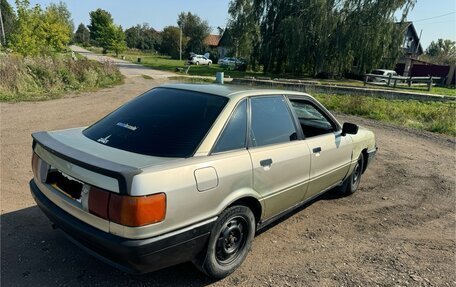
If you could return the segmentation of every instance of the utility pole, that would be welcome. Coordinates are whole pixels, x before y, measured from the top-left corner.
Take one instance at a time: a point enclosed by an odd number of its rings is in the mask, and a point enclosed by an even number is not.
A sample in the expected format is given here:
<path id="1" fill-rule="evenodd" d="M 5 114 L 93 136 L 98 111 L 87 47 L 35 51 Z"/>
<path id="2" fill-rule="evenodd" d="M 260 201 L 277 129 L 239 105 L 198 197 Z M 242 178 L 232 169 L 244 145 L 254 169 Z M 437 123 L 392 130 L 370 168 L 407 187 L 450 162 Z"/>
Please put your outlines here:
<path id="1" fill-rule="evenodd" d="M 182 25 L 183 24 L 179 25 L 180 29 L 180 40 L 179 44 L 180 48 L 180 61 L 182 61 L 182 32 L 183 34 L 182 29 Z"/>
<path id="2" fill-rule="evenodd" d="M 1 3 L 0 6 L 0 23 L 2 32 L 3 40 L 3 44 L 6 45 L 6 40 L 4 28 L 2 13 L 1 8 Z M 1 40 L 0 42 L 0 47 L 1 45 Z"/>
<path id="3" fill-rule="evenodd" d="M 418 52 L 420 43 L 423 30 L 424 29 L 421 29 L 420 34 L 418 40 L 416 49 L 415 54 L 418 55 Z"/>

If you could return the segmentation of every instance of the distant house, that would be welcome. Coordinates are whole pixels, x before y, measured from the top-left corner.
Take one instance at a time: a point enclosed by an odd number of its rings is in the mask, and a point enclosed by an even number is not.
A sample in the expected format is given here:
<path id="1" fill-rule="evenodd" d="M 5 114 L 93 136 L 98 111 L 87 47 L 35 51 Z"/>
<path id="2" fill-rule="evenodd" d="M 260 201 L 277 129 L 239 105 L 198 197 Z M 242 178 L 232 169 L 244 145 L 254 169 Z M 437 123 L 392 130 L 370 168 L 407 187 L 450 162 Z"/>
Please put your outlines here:
<path id="1" fill-rule="evenodd" d="M 401 25 L 402 30 L 404 34 L 404 38 L 401 47 L 403 49 L 404 53 L 404 57 L 407 57 L 416 58 L 422 54 L 423 54 L 423 49 L 421 45 L 419 36 L 412 22 L 404 22 L 402 23 L 396 23 L 397 25 Z"/>
<path id="2" fill-rule="evenodd" d="M 227 33 L 222 34 L 224 35 L 219 35 L 211 34 L 207 36 L 204 40 L 204 43 L 212 49 L 217 49 L 219 59 L 220 58 L 222 58 L 226 56 L 228 52 L 228 49 L 225 44 L 227 36 L 226 38 Z"/>
<path id="3" fill-rule="evenodd" d="M 204 44 L 205 44 L 211 48 L 217 48 L 221 37 L 220 35 L 210 34 L 204 40 Z"/>
<path id="4" fill-rule="evenodd" d="M 420 38 L 412 22 L 403 22 L 401 23 L 396 23 L 400 27 L 403 32 L 404 37 L 401 46 L 404 52 L 402 56 L 398 61 L 396 65 L 396 72 L 401 75 L 406 76 L 410 76 L 413 63 L 419 56 L 423 54 L 423 49 L 421 45 Z"/>

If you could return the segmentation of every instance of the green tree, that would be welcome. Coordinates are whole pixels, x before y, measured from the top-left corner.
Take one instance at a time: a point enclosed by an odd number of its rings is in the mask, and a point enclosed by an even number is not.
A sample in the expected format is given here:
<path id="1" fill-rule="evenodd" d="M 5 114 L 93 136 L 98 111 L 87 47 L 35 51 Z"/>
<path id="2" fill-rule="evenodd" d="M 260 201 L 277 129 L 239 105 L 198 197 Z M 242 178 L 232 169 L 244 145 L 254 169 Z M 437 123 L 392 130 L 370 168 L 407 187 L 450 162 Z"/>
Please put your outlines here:
<path id="1" fill-rule="evenodd" d="M 74 35 L 73 36 L 73 42 L 82 44 L 84 46 L 89 46 L 90 42 L 90 32 L 86 26 L 82 23 L 80 23 Z"/>
<path id="2" fill-rule="evenodd" d="M 65 49 L 70 41 L 72 37 L 73 31 L 74 26 L 71 18 L 71 14 L 68 10 L 66 4 L 61 2 L 57 4 L 52 3 L 47 7 L 42 16 L 42 22 L 44 35 L 43 36 L 46 42 L 46 46 L 53 50 L 57 51 L 61 51 Z"/>
<path id="3" fill-rule="evenodd" d="M 7 0 L 0 0 L 1 20 L 2 18 L 4 31 L 2 31 L 2 27 L 0 25 L 0 43 L 4 44 L 9 42 L 9 40 L 15 28 L 16 16 L 11 6 L 8 2 Z M 1 38 L 3 37 L 3 32 L 5 35 L 5 39 Z"/>
<path id="4" fill-rule="evenodd" d="M 113 24 L 112 24 L 109 30 L 111 34 L 109 38 L 109 42 L 108 49 L 114 51 L 117 57 L 118 55 L 124 51 L 125 51 L 126 47 L 125 34 L 121 26 L 117 26 Z"/>
<path id="5" fill-rule="evenodd" d="M 88 28 L 90 32 L 90 36 L 94 43 L 95 44 L 103 48 L 103 53 L 107 53 L 108 50 L 111 50 L 115 52 L 117 56 L 126 49 L 125 34 L 120 26 L 115 25 L 112 17 L 110 13 L 102 9 L 98 9 L 89 13 L 90 17 L 90 24 Z"/>
<path id="6" fill-rule="evenodd" d="M 177 25 L 182 29 L 183 34 L 187 39 L 188 42 L 185 49 L 187 53 L 193 52 L 196 53 L 203 53 L 208 48 L 204 43 L 204 39 L 208 36 L 211 30 L 207 22 L 208 21 L 204 21 L 198 16 L 189 12 L 185 13 L 183 12 L 178 15 Z"/>
<path id="7" fill-rule="evenodd" d="M 24 55 L 32 55 L 50 53 L 57 51 L 61 51 L 66 48 L 71 38 L 72 32 L 70 14 L 65 5 L 61 3 L 57 5 L 51 4 L 44 11 L 38 4 L 30 9 L 28 0 L 16 0 L 17 14 L 16 28 L 11 36 L 11 40 L 9 46 L 15 51 Z"/>
<path id="8" fill-rule="evenodd" d="M 433 40 L 427 49 L 426 48 L 425 54 L 422 58 L 436 64 L 452 65 L 456 64 L 456 42 L 448 39 L 439 39 L 435 42 Z"/>
<path id="9" fill-rule="evenodd" d="M 98 46 L 103 48 L 103 53 L 106 53 L 110 42 L 110 37 L 113 33 L 112 26 L 114 22 L 112 17 L 110 13 L 102 9 L 98 9 L 89 13 L 90 19 L 90 25 L 87 26 L 90 32 L 90 37 L 94 44 Z"/>
<path id="10" fill-rule="evenodd" d="M 230 16 L 227 29 L 224 32 L 224 45 L 229 45 L 234 56 L 250 60 L 250 66 L 254 69 L 256 68 L 258 55 L 257 53 L 259 46 L 259 40 L 260 34 L 259 25 L 254 16 L 254 4 L 252 0 L 234 0 L 230 2 L 228 12 Z"/>
<path id="11" fill-rule="evenodd" d="M 240 54 L 249 54 L 262 65 L 265 72 L 306 74 L 317 75 L 323 73 L 338 75 L 352 71 L 354 62 L 356 63 L 355 72 L 364 73 L 377 66 L 386 57 L 391 58 L 389 62 L 394 62 L 400 52 L 400 38 L 403 33 L 398 32 L 395 17 L 398 11 L 402 13 L 401 20 L 402 22 L 417 0 L 394 0 L 382 1 L 360 0 L 234 0 L 230 4 L 229 14 L 230 14 L 229 24 L 235 48 Z M 259 36 L 255 36 L 255 27 L 259 27 Z"/>
<path id="12" fill-rule="evenodd" d="M 147 24 L 138 25 L 131 27 L 125 31 L 126 37 L 127 46 L 130 48 L 134 48 L 142 50 L 154 51 L 157 50 L 160 44 L 161 40 L 160 34 L 156 30 L 152 28 Z"/>
<path id="13" fill-rule="evenodd" d="M 166 54 L 170 56 L 174 59 L 179 59 L 180 51 L 180 28 L 178 27 L 172 26 L 168 26 L 163 29 L 162 33 L 162 42 L 160 46 L 160 51 L 164 54 Z M 186 43 L 187 45 L 187 40 L 185 37 L 181 40 L 183 41 L 182 45 L 185 49 Z"/>

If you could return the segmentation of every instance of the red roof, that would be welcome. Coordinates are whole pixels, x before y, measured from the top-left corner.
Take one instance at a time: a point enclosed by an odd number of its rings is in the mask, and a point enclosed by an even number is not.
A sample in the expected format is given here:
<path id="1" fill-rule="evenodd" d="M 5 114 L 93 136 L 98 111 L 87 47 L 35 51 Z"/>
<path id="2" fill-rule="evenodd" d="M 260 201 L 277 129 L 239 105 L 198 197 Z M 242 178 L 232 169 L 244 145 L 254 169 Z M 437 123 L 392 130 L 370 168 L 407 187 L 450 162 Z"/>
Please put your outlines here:
<path id="1" fill-rule="evenodd" d="M 221 36 L 219 35 L 210 34 L 204 39 L 204 43 L 209 46 L 216 47 L 217 47 L 221 38 Z"/>

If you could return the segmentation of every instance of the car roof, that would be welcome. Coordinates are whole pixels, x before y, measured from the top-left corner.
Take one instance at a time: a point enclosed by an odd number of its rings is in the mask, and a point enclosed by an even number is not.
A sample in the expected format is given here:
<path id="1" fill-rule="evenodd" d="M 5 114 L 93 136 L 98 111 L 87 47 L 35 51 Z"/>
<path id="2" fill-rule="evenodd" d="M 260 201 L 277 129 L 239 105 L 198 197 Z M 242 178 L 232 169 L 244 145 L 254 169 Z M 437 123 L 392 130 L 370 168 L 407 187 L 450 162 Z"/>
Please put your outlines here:
<path id="1" fill-rule="evenodd" d="M 221 96 L 227 97 L 231 99 L 238 99 L 250 96 L 273 95 L 281 95 L 285 94 L 290 95 L 300 95 L 304 96 L 311 97 L 311 96 L 305 93 L 295 91 L 274 89 L 267 89 L 255 88 L 246 86 L 227 84 L 223 85 L 219 84 L 167 84 L 158 87 L 163 88 L 170 88 L 177 89 L 186 90 Z"/>

